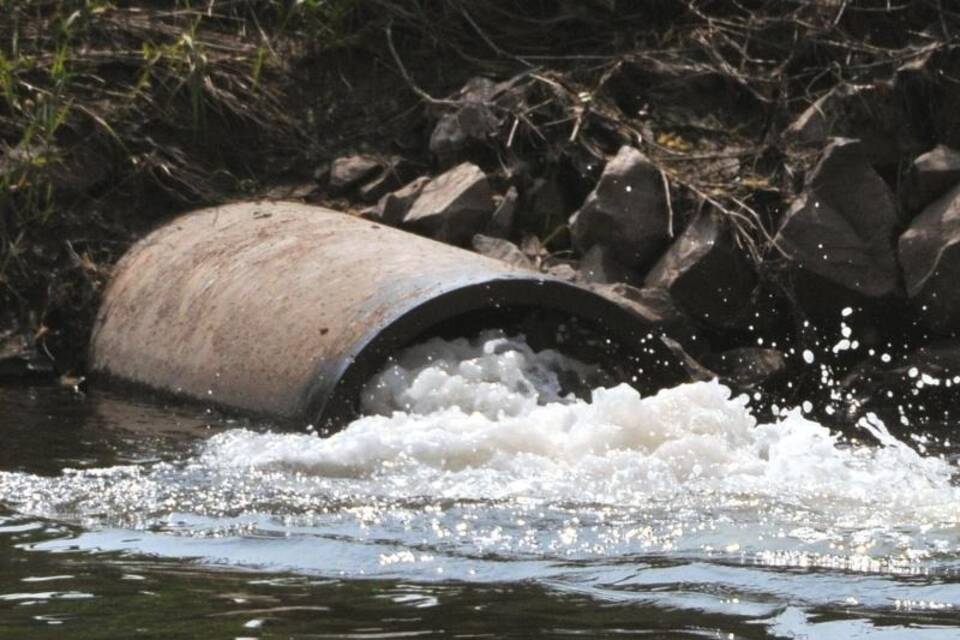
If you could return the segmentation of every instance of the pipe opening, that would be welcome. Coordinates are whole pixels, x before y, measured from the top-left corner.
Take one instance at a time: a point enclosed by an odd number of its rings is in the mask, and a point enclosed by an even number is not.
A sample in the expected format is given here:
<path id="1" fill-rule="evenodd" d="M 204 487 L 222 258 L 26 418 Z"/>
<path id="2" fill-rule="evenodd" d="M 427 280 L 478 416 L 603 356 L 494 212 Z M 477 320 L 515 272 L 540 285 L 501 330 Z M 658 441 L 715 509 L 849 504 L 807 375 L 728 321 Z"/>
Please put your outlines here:
<path id="1" fill-rule="evenodd" d="M 334 432 L 361 414 L 361 395 L 366 384 L 405 349 L 433 338 L 474 338 L 485 330 L 498 329 L 508 336 L 523 335 L 528 345 L 536 352 L 551 349 L 595 368 L 597 374 L 585 379 L 571 372 L 560 379 L 564 391 L 586 399 L 594 388 L 627 382 L 645 394 L 660 389 L 667 382 L 680 380 L 682 375 L 675 361 L 659 340 L 659 335 L 645 326 L 633 315 L 615 304 L 581 288 L 554 281 L 532 284 L 526 280 L 482 285 L 492 297 L 476 298 L 476 287 L 467 287 L 437 298 L 407 313 L 373 337 L 354 357 L 348 358 L 326 403 L 316 403 L 307 415 L 317 416 L 316 424 L 326 433 Z"/>

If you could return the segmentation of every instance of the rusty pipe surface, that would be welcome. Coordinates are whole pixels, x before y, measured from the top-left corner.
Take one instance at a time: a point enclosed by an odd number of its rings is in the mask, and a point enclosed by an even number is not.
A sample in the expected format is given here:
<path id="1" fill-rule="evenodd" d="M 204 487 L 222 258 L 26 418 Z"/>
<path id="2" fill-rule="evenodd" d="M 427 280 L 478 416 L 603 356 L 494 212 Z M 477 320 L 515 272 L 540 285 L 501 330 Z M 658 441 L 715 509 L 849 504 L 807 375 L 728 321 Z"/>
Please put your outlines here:
<path id="1" fill-rule="evenodd" d="M 90 350 L 91 369 L 94 374 L 257 414 L 333 426 L 352 416 L 361 387 L 391 354 L 441 322 L 492 309 L 523 307 L 553 310 L 586 319 L 619 340 L 649 355 L 645 374 L 670 383 L 683 377 L 671 356 L 648 342 L 649 327 L 639 316 L 582 287 L 353 216 L 309 205 L 283 202 L 243 202 L 197 211 L 176 219 L 140 240 L 120 261 L 97 314 Z"/>

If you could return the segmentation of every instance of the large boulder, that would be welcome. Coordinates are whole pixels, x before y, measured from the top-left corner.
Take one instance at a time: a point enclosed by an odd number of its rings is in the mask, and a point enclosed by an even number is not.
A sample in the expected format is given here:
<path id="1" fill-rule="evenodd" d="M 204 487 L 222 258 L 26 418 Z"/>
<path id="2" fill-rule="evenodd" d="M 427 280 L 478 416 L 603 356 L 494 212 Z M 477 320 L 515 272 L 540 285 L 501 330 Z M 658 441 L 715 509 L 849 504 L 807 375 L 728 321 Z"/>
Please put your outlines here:
<path id="1" fill-rule="evenodd" d="M 908 296 L 922 311 L 919 315 L 920 321 L 931 330 L 946 332 L 960 329 L 960 184 L 926 208 L 911 224 L 899 239 L 899 257 Z"/>
<path id="2" fill-rule="evenodd" d="M 610 248 L 618 262 L 632 268 L 642 268 L 652 263 L 668 243 L 670 218 L 666 198 L 664 181 L 658 169 L 639 150 L 624 145 L 607 164 L 595 188 L 588 196 L 580 209 L 569 219 L 574 246 L 583 254 L 594 246 L 599 245 Z"/>
<path id="3" fill-rule="evenodd" d="M 425 185 L 402 220 L 404 226 L 437 239 L 455 244 L 464 244 L 483 229 L 494 209 L 493 195 L 484 172 L 473 163 L 463 163 L 438 176 Z"/>
<path id="4" fill-rule="evenodd" d="M 742 254 L 737 249 L 729 232 L 715 211 L 706 211 L 697 216 L 671 246 L 648 274 L 645 283 L 648 287 L 662 289 L 691 316 L 705 323 L 722 327 L 738 326 L 743 323 L 745 309 L 756 283 L 755 272 Z"/>
<path id="5" fill-rule="evenodd" d="M 804 190 L 785 215 L 775 239 L 778 245 L 806 271 L 814 274 L 843 290 L 868 298 L 881 298 L 899 293 L 899 277 L 894 242 L 899 221 L 897 205 L 893 194 L 886 183 L 868 163 L 857 140 L 836 139 L 827 147 L 810 175 Z"/>

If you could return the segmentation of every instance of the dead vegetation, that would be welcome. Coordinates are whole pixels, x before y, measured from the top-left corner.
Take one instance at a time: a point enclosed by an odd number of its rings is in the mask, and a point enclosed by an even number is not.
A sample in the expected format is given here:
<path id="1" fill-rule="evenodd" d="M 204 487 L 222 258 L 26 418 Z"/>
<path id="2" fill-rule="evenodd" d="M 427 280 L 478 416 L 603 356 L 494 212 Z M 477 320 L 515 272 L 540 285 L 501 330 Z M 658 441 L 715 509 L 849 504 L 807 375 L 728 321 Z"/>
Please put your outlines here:
<path id="1" fill-rule="evenodd" d="M 110 266 L 132 240 L 166 215 L 226 198 L 263 193 L 275 183 L 301 179 L 345 147 L 403 154 L 424 163 L 439 162 L 426 146 L 434 121 L 465 106 L 465 97 L 454 92 L 470 77 L 481 76 L 503 83 L 496 94 L 478 99 L 495 123 L 470 153 L 503 183 L 529 188 L 536 177 L 559 176 L 567 202 L 581 202 L 608 156 L 624 143 L 639 147 L 657 166 L 670 192 L 676 230 L 703 205 L 719 210 L 736 231 L 739 246 L 758 263 L 778 258 L 773 231 L 819 149 L 809 130 L 791 134 L 790 126 L 809 106 L 823 102 L 823 118 L 846 118 L 850 135 L 871 136 L 886 180 L 896 186 L 912 156 L 940 141 L 960 147 L 958 53 L 960 13 L 944 0 L 654 0 L 647 2 L 608 0 L 509 2 L 502 0 L 230 0 L 180 1 L 0 0 L 0 331 L 26 333 L 64 369 L 76 367 L 97 298 Z M 567 249 L 565 214 L 532 220 L 528 227 L 556 252 Z"/>

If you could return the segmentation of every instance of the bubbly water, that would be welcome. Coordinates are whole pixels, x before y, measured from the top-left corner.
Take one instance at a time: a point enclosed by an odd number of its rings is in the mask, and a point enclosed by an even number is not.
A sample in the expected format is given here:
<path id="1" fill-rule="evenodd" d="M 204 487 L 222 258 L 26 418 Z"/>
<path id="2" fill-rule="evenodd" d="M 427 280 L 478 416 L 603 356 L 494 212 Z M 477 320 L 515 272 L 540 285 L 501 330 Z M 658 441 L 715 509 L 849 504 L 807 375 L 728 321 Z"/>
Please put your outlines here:
<path id="1" fill-rule="evenodd" d="M 40 547 L 118 550 L 328 576 L 395 578 L 420 581 L 510 582 L 531 579 L 558 589 L 588 591 L 601 600 L 631 599 L 664 607 L 757 618 L 770 632 L 789 636 L 844 637 L 868 632 L 880 635 L 905 628 L 872 626 L 870 616 L 917 608 L 938 613 L 931 625 L 915 624 L 909 637 L 951 637 L 950 621 L 960 621 L 960 492 L 957 459 L 925 454 L 898 440 L 872 415 L 845 438 L 794 410 L 773 422 L 757 421 L 744 398 L 715 381 L 684 384 L 645 398 L 628 385 L 594 389 L 588 400 L 566 393 L 562 381 L 572 375 L 589 380 L 594 368 L 551 351 L 535 353 L 522 339 L 489 331 L 472 340 L 433 340 L 407 350 L 369 383 L 362 397 L 366 414 L 332 437 L 234 428 L 214 435 L 181 459 L 90 469 L 65 469 L 56 477 L 0 472 L 0 499 L 24 513 L 81 523 L 84 532 Z M 814 620 L 812 612 L 823 607 L 843 607 L 845 620 Z"/>

